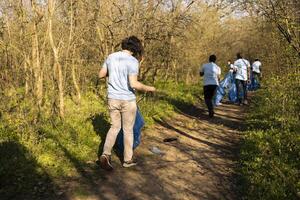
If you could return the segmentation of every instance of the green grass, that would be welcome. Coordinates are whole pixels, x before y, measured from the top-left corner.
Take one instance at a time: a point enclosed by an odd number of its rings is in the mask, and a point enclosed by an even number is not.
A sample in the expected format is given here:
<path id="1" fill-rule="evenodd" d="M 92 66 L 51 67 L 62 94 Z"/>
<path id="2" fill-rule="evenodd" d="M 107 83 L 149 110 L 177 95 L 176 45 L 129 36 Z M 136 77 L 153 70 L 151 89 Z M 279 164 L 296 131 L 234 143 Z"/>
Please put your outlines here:
<path id="1" fill-rule="evenodd" d="M 257 92 L 250 107 L 247 122 L 249 130 L 245 133 L 240 155 L 241 159 L 241 164 L 242 184 L 241 191 L 245 199 L 262 200 L 283 200 L 287 199 L 291 200 L 300 198 L 300 161 L 299 106 L 299 94 L 298 85 L 294 82 L 283 78 L 279 79 L 272 79 L 267 83 L 265 88 Z"/>
<path id="2" fill-rule="evenodd" d="M 9 149 L 9 144 L 14 144 L 18 150 L 15 162 L 24 164 L 17 165 L 18 171 L 13 181 L 20 187 L 20 193 L 26 193 L 27 187 L 23 187 L 25 182 L 17 180 L 23 177 L 29 182 L 28 187 L 34 188 L 34 184 L 30 186 L 31 182 L 35 181 L 35 178 L 31 178 L 28 174 L 28 167 L 32 171 L 35 177 L 45 176 L 49 179 L 61 179 L 65 177 L 72 177 L 80 175 L 80 171 L 87 162 L 96 160 L 107 131 L 109 127 L 109 117 L 105 98 L 105 90 L 98 94 L 91 92 L 87 92 L 83 94 L 80 104 L 76 104 L 69 98 L 65 98 L 65 115 L 64 119 L 52 116 L 48 106 L 44 107 L 38 119 L 36 116 L 37 110 L 34 102 L 29 99 L 24 97 L 22 89 L 15 90 L 11 89 L 0 99 L 5 103 L 5 107 L 1 107 L 0 124 L 0 144 L 4 144 L 0 150 L 1 155 L 6 155 L 8 150 L 12 158 L 15 153 Z M 199 85 L 193 85 L 177 84 L 173 82 L 168 82 L 164 83 L 156 83 L 156 87 L 161 91 L 157 94 L 148 94 L 138 103 L 146 122 L 146 128 L 151 128 L 154 122 L 154 118 L 159 118 L 171 116 L 176 108 L 174 103 L 187 103 L 192 104 L 196 102 L 195 94 L 200 94 L 203 88 Z M 9 179 L 13 172 L 6 174 L 10 169 L 11 162 L 8 162 L 9 158 L 3 157 L 1 161 L 0 176 Z M 10 195 L 9 189 L 4 190 L 0 189 L 0 194 Z M 138 101 L 142 96 L 142 94 L 138 94 Z M 45 105 L 50 104 L 46 100 Z M 8 188 L 14 188 L 14 185 Z M 32 193 L 36 192 L 32 189 Z"/>
<path id="3" fill-rule="evenodd" d="M 87 162 L 96 160 L 109 127 L 109 119 L 105 96 L 105 91 L 101 90 L 99 94 L 92 92 L 84 92 L 80 104 L 76 104 L 69 98 L 65 99 L 66 110 L 64 119 L 53 117 L 48 107 L 44 107 L 37 121 L 37 110 L 34 102 L 28 98 L 24 98 L 24 91 L 21 89 L 5 91 L 6 96 L 1 96 L 0 129 L 0 194 L 8 199 L 18 195 L 38 197 L 45 192 L 45 187 L 55 188 L 56 184 L 52 180 L 79 176 Z M 297 85 L 284 85 L 279 82 L 273 82 L 270 86 L 257 92 L 252 102 L 247 121 L 249 129 L 245 134 L 241 150 L 241 189 L 244 199 L 297 199 L 300 191 L 299 173 L 300 159 L 299 115 L 299 96 L 296 92 L 288 93 L 287 87 L 292 87 L 291 91 L 297 91 Z M 146 128 L 151 128 L 156 119 L 172 116 L 176 110 L 199 102 L 198 98 L 202 96 L 202 88 L 201 84 L 189 85 L 170 81 L 168 82 L 158 82 L 154 85 L 160 90 L 155 94 L 138 94 L 138 100 L 143 97 L 139 105 L 146 122 Z M 84 191 L 79 191 L 77 195 L 84 195 Z M 288 80 L 282 80 L 285 84 Z M 45 105 L 50 104 L 46 100 Z"/>

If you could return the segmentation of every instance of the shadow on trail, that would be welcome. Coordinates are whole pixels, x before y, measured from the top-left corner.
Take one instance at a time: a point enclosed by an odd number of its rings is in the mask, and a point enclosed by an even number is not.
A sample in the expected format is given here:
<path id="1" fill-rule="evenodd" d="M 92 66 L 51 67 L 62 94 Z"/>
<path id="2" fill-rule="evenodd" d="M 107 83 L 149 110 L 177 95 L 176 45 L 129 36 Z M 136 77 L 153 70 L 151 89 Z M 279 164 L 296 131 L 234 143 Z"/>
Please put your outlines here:
<path id="1" fill-rule="evenodd" d="M 202 175 L 207 174 L 212 174 L 217 181 L 215 179 L 215 188 L 211 188 L 205 193 L 206 199 L 220 199 L 220 193 L 223 199 L 229 199 L 237 194 L 235 194 L 237 190 L 234 186 L 234 184 L 228 184 L 226 183 L 234 183 L 236 180 L 236 174 L 234 173 L 226 174 L 223 170 L 229 167 L 234 168 L 235 166 L 230 165 L 226 164 L 222 164 L 217 162 L 213 159 L 224 158 L 224 154 L 224 152 L 216 151 L 217 148 L 210 150 L 203 148 L 187 146 L 176 142 L 173 146 L 177 148 L 186 155 L 190 157 L 197 162 L 198 167 L 200 165 L 203 170 Z M 217 188 L 217 192 L 213 191 Z M 228 152 L 225 155 L 230 155 Z M 232 160 L 232 157 L 228 158 Z M 197 153 L 195 156 L 195 152 Z M 226 184 L 226 186 L 222 184 Z"/>
<path id="2" fill-rule="evenodd" d="M 0 194 L 1 200 L 12 199 L 19 200 L 51 199 L 66 199 L 66 197 L 61 193 L 59 188 L 56 186 L 47 173 L 45 169 L 44 169 L 38 164 L 36 160 L 31 154 L 24 146 L 17 142 L 13 141 L 8 141 L 0 143 Z"/>
<path id="3" fill-rule="evenodd" d="M 237 167 L 233 164 L 218 162 L 219 158 L 233 159 L 232 154 L 226 151 L 224 153 L 223 147 L 219 145 L 211 145 L 209 149 L 204 146 L 193 144 L 195 145 L 188 145 L 187 143 L 179 141 L 171 143 L 164 143 L 161 147 L 165 146 L 165 149 L 175 148 L 180 151 L 180 153 L 184 155 L 184 159 L 178 159 L 174 161 L 166 161 L 162 159 L 145 166 L 145 170 L 149 169 L 150 171 L 162 169 L 166 168 L 169 174 L 170 172 L 170 178 L 174 180 L 180 178 L 180 182 L 185 182 L 186 186 L 182 185 L 180 190 L 186 190 L 187 194 L 191 194 L 189 189 L 183 187 L 188 187 L 189 183 L 191 185 L 196 184 L 199 188 L 193 191 L 193 199 L 207 199 L 211 200 L 216 199 L 238 199 L 231 197 L 236 197 L 236 191 L 235 184 L 227 184 L 236 182 L 236 173 L 228 173 L 225 171 L 229 168 L 233 168 Z M 188 163 L 195 163 L 202 170 L 198 171 L 190 172 L 192 174 L 180 175 L 184 172 L 186 173 L 189 167 Z M 157 144 L 161 142 L 157 137 L 150 137 L 146 139 L 153 141 Z M 172 181 L 167 184 L 179 190 L 176 181 Z M 205 176 L 212 179 L 207 182 L 201 178 Z M 171 174 L 172 172 L 177 174 Z M 196 181 L 194 183 L 190 181 Z M 169 197 L 168 199 L 173 199 Z"/>
<path id="4" fill-rule="evenodd" d="M 101 171 L 97 170 L 97 166 L 96 168 L 95 165 L 91 165 L 84 162 L 72 154 L 67 148 L 67 147 L 62 144 L 58 138 L 58 137 L 52 134 L 52 135 L 48 137 L 51 138 L 64 153 L 64 154 L 72 164 L 75 168 L 80 177 L 68 178 L 65 180 L 66 182 L 80 184 L 79 188 L 75 188 L 80 191 L 84 191 L 84 194 L 88 193 L 96 196 L 100 199 L 107 200 L 109 200 L 109 198 L 105 197 L 101 191 L 101 187 L 98 183 L 99 180 L 106 180 L 106 177 L 101 175 Z M 69 188 L 65 188 L 66 191 Z M 68 185 L 65 186 L 68 187 Z"/>
<path id="5" fill-rule="evenodd" d="M 233 134 L 238 134 L 234 131 L 241 131 L 245 130 L 245 126 L 243 122 L 242 114 L 236 105 L 225 105 L 218 108 L 214 118 L 209 118 L 207 111 L 199 106 L 176 99 L 172 98 L 167 95 L 160 95 L 159 99 L 164 100 L 173 105 L 178 113 L 190 119 L 196 120 L 200 124 L 199 128 L 187 126 L 182 122 L 180 116 L 177 120 L 176 118 L 167 120 L 163 119 L 154 119 L 155 122 L 166 129 L 185 138 L 187 138 L 195 142 L 193 147 L 189 145 L 177 143 L 169 144 L 175 147 L 189 157 L 197 162 L 199 166 L 210 173 L 214 174 L 214 178 L 219 182 L 215 187 L 220 189 L 216 190 L 223 196 L 223 199 L 232 199 L 233 196 L 238 195 L 236 184 L 239 177 L 234 170 L 238 167 L 235 163 L 238 159 L 239 145 L 239 140 L 233 139 Z M 214 189 L 210 189 L 205 193 L 206 199 L 218 199 L 218 195 L 214 196 Z M 226 169 L 233 169 L 232 173 L 227 173 Z M 223 163 L 219 161 L 224 159 L 228 161 Z M 197 145 L 198 142 L 205 145 L 201 145 Z M 233 184 L 224 185 L 224 184 L 231 183 Z M 203 127 L 201 124 L 203 121 Z M 205 148 L 206 145 L 209 148 Z"/>
<path id="6" fill-rule="evenodd" d="M 100 137 L 100 141 L 97 154 L 98 158 L 98 161 L 103 151 L 104 146 L 107 133 L 110 127 L 110 123 L 107 120 L 103 113 L 99 113 L 101 114 L 97 114 L 90 118 L 92 121 L 93 128 L 96 134 Z M 115 152 L 120 162 L 124 161 L 123 160 L 123 155 L 115 148 L 113 148 L 114 154 Z"/>
<path id="7" fill-rule="evenodd" d="M 164 120 L 160 120 L 154 119 L 156 123 L 157 123 L 166 128 L 172 130 L 176 132 L 182 136 L 189 138 L 200 143 L 202 143 L 217 150 L 224 151 L 227 153 L 232 153 L 233 149 L 226 145 L 221 145 L 217 144 L 204 140 L 201 139 L 193 136 L 187 133 L 176 128 L 165 121 Z"/>
<path id="8" fill-rule="evenodd" d="M 199 127 L 192 127 L 194 128 L 187 127 L 183 124 L 177 121 L 172 123 L 173 128 L 174 126 L 179 127 L 186 130 L 190 132 L 196 132 L 200 134 L 201 134 L 202 137 L 207 138 L 213 138 L 219 141 L 223 141 L 228 146 L 236 146 L 236 148 L 233 148 L 235 152 L 238 151 L 239 142 L 233 140 L 232 137 L 228 136 L 231 134 L 234 134 L 233 131 L 227 132 L 229 131 L 224 130 L 224 128 L 219 126 L 217 127 L 212 126 L 208 127 L 201 128 Z M 217 131 L 222 134 L 215 134 L 213 133 Z"/>
<path id="9" fill-rule="evenodd" d="M 162 191 L 160 186 L 155 186 L 159 182 L 159 178 L 157 178 L 157 174 L 152 172 L 150 167 L 143 166 L 142 168 L 138 167 L 133 169 L 123 169 L 120 164 L 119 160 L 116 160 L 113 153 L 113 164 L 115 168 L 112 172 L 110 172 L 103 170 L 95 163 L 85 163 L 71 153 L 64 144 L 62 144 L 57 136 L 51 134 L 50 137 L 64 153 L 64 154 L 72 164 L 76 170 L 79 176 L 76 177 L 66 178 L 65 190 L 72 191 L 71 195 L 71 197 L 81 196 L 83 199 L 91 197 L 97 199 L 105 200 L 122 199 L 127 200 L 140 199 L 137 195 L 143 195 L 147 199 L 151 199 L 152 197 L 156 197 L 156 199 L 172 199 Z M 104 143 L 107 131 L 110 125 L 105 116 L 101 114 L 97 114 L 90 118 L 95 132 L 101 139 L 99 147 L 99 153 L 102 153 L 103 143 Z M 153 194 L 153 188 L 159 191 L 157 194 Z M 72 194 L 72 193 L 82 191 L 83 194 Z M 136 177 L 132 175 L 133 171 L 137 172 Z M 149 188 L 149 184 L 153 186 Z"/>
<path id="10" fill-rule="evenodd" d="M 98 154 L 97 152 L 98 157 L 102 154 L 105 141 L 106 136 L 108 131 L 110 127 L 110 123 L 109 123 L 104 115 L 105 114 L 99 113 L 101 114 L 97 114 L 91 117 L 90 119 L 92 122 L 93 128 L 95 132 L 100 138 L 100 143 L 98 149 Z"/>
<path id="11" fill-rule="evenodd" d="M 237 124 L 236 120 L 240 118 L 233 117 L 229 115 L 222 115 L 218 116 L 218 114 L 215 114 L 214 118 L 209 118 L 208 116 L 208 112 L 204 109 L 196 105 L 172 98 L 165 94 L 160 94 L 159 96 L 158 94 L 158 99 L 164 100 L 168 102 L 175 107 L 177 112 L 187 117 L 192 118 L 197 120 L 206 121 L 213 124 L 219 125 L 223 125 L 231 129 L 242 131 L 244 130 L 245 126 L 243 126 L 242 122 L 238 122 Z M 229 113 L 232 112 L 232 113 L 236 113 L 239 111 L 234 111 L 234 110 L 223 107 L 219 109 L 221 109 Z"/>
<path id="12" fill-rule="evenodd" d="M 107 172 L 100 169 L 95 163 L 89 164 L 74 156 L 67 146 L 60 141 L 58 136 L 52 135 L 51 137 L 56 143 L 58 148 L 62 150 L 64 154 L 72 164 L 80 176 L 66 179 L 65 189 L 74 192 L 80 189 L 86 191 L 82 199 L 89 197 L 96 199 L 110 200 L 119 199 L 123 199 L 127 200 L 132 199 L 178 199 L 181 193 L 188 194 L 188 199 L 217 199 L 221 196 L 225 199 L 229 199 L 234 190 L 230 185 L 225 185 L 233 179 L 232 174 L 227 174 L 223 171 L 231 166 L 227 164 L 219 163 L 213 159 L 228 157 L 230 159 L 233 150 L 230 145 L 218 144 L 214 142 L 205 140 L 181 130 L 165 120 L 155 120 L 159 125 L 176 133 L 184 137 L 197 142 L 192 146 L 185 143 L 177 142 L 170 144 L 165 144 L 157 137 L 148 136 L 147 141 L 159 145 L 177 148 L 186 158 L 175 159 L 175 161 L 168 161 L 163 157 L 152 154 L 141 154 L 138 166 L 132 169 L 125 169 L 120 166 L 120 163 L 113 158 L 113 165 L 117 168 L 112 172 Z M 176 111 L 190 118 L 208 121 L 214 124 L 222 124 L 230 128 L 231 121 L 222 118 L 214 120 L 208 118 L 205 110 L 193 105 L 170 98 L 164 97 L 162 98 L 175 106 Z M 110 125 L 106 117 L 102 114 L 97 114 L 90 118 L 92 124 L 95 132 L 101 139 L 98 150 L 98 156 L 102 153 L 105 138 Z M 213 187 L 208 188 L 202 178 L 206 173 L 214 174 L 218 179 Z M 185 167 L 187 162 L 195 163 L 203 168 L 204 172 L 200 174 L 196 171 L 191 172 Z M 200 186 L 207 187 L 203 190 L 197 188 L 193 188 Z M 210 148 L 200 147 L 199 142 Z M 194 182 L 190 180 L 191 176 L 195 177 Z M 197 166 L 192 169 L 197 171 Z M 186 176 L 181 174 L 187 173 Z M 180 185 L 177 183 L 185 183 Z M 2 183 L 1 188 L 2 192 Z"/>

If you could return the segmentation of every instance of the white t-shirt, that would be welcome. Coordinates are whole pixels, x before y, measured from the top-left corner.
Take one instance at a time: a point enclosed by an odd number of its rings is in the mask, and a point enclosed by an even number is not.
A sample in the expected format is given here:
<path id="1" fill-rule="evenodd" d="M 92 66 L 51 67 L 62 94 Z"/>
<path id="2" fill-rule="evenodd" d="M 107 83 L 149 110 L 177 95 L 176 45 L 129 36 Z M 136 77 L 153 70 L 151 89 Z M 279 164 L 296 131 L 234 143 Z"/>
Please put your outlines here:
<path id="1" fill-rule="evenodd" d="M 136 99 L 136 97 L 134 91 L 131 87 L 129 83 L 129 75 L 138 75 L 139 69 L 139 63 L 137 59 L 131 55 L 122 51 L 121 51 L 110 54 L 105 61 L 102 67 L 107 69 L 108 71 L 108 98 L 111 99 L 124 100 L 128 100 L 128 101 Z"/>
<path id="2" fill-rule="evenodd" d="M 260 69 L 261 65 L 262 65 L 260 61 L 255 61 L 252 65 L 252 71 L 258 73 L 260 73 Z"/>
<path id="3" fill-rule="evenodd" d="M 204 64 L 200 70 L 200 72 L 203 72 L 204 74 L 204 86 L 209 85 L 219 85 L 218 76 L 221 75 L 221 71 L 220 67 L 215 64 L 216 63 L 211 62 L 209 63 Z"/>
<path id="4" fill-rule="evenodd" d="M 248 78 L 247 73 L 247 68 L 250 67 L 250 64 L 248 60 L 241 58 L 243 59 L 239 59 L 234 62 L 234 67 L 236 71 L 236 75 L 235 78 L 239 80 L 244 80 L 245 82 Z"/>

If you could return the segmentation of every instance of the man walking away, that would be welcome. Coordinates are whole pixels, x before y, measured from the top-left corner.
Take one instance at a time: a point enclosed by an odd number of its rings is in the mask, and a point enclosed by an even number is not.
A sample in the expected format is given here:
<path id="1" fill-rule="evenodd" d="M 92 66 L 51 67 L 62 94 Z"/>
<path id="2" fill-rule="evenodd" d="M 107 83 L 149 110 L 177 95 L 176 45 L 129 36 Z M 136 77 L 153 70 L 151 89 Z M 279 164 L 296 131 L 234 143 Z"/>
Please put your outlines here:
<path id="1" fill-rule="evenodd" d="M 254 78 L 255 81 L 256 79 L 257 86 L 259 89 L 260 85 L 260 78 L 262 77 L 261 66 L 262 65 L 259 59 L 255 59 L 255 61 L 252 65 L 252 71 Z"/>
<path id="2" fill-rule="evenodd" d="M 100 158 L 100 166 L 105 169 L 112 170 L 113 168 L 110 161 L 112 147 L 114 146 L 118 134 L 121 128 L 123 129 L 124 137 L 124 160 L 123 167 L 130 167 L 137 164 L 132 160 L 133 154 L 133 128 L 136 116 L 137 107 L 134 89 L 144 91 L 154 92 L 156 88 L 145 85 L 138 81 L 137 79 L 139 68 L 139 63 L 138 59 L 141 59 L 143 54 L 143 47 L 141 42 L 136 36 L 132 36 L 124 39 L 121 44 L 122 51 L 116 52 L 109 55 L 105 61 L 99 73 L 99 77 L 104 79 L 108 74 L 108 105 L 111 121 L 111 126 L 106 137 L 103 153 Z"/>
<path id="3" fill-rule="evenodd" d="M 215 64 L 217 59 L 215 55 L 211 55 L 209 58 L 209 63 L 204 64 L 200 70 L 200 76 L 204 76 L 204 96 L 205 102 L 208 108 L 209 113 L 209 117 L 213 118 L 212 117 L 214 116 L 213 103 L 213 98 L 215 94 L 217 88 L 219 84 L 220 74 L 221 76 L 221 70 L 219 66 Z"/>
<path id="4" fill-rule="evenodd" d="M 236 71 L 235 82 L 237 90 L 237 96 L 239 104 L 240 105 L 244 104 L 246 105 L 248 104 L 247 99 L 247 80 L 250 80 L 250 63 L 248 60 L 244 59 L 240 53 L 237 54 L 237 59 L 234 63 L 234 70 Z M 243 98 L 243 100 L 240 96 L 240 85 L 242 86 Z"/>

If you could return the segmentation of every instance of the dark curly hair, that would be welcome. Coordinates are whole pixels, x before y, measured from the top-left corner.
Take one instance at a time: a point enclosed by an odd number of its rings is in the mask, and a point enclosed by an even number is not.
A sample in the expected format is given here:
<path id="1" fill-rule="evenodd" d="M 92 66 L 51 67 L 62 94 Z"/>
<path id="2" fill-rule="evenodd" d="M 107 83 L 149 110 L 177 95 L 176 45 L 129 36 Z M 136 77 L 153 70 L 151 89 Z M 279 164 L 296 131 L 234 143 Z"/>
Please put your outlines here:
<path id="1" fill-rule="evenodd" d="M 141 59 L 144 53 L 144 49 L 140 40 L 135 36 L 131 36 L 122 40 L 121 44 L 121 48 L 124 50 L 128 50 L 132 52 L 134 57 L 138 59 L 139 60 Z"/>
<path id="2" fill-rule="evenodd" d="M 237 59 L 242 59 L 243 57 L 241 53 L 239 53 L 241 52 L 237 53 L 236 57 L 237 55 Z"/>
<path id="3" fill-rule="evenodd" d="M 214 62 L 215 63 L 217 59 L 216 55 L 212 54 L 214 55 L 210 55 L 209 58 L 209 62 Z"/>

